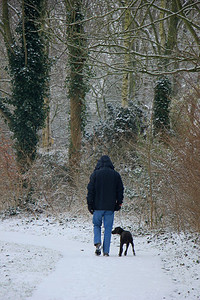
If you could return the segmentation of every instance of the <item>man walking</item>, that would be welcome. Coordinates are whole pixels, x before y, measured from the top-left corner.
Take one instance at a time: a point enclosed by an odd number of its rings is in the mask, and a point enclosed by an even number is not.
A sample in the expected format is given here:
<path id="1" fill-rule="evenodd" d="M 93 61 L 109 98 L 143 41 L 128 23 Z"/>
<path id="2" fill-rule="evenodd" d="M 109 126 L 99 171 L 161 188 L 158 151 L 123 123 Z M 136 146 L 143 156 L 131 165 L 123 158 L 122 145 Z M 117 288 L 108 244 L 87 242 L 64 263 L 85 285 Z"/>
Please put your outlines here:
<path id="1" fill-rule="evenodd" d="M 103 253 L 105 256 L 109 256 L 110 245 L 112 228 L 114 219 L 114 211 L 120 210 L 123 202 L 123 192 L 124 190 L 122 180 L 120 174 L 114 170 L 114 167 L 110 159 L 107 155 L 103 155 L 98 162 L 94 171 L 90 177 L 90 181 L 87 187 L 88 191 L 87 198 L 88 209 L 93 216 L 94 236 L 94 244 L 96 247 L 96 255 L 101 255 L 101 232 L 102 220 L 104 224 L 104 230 Z"/>

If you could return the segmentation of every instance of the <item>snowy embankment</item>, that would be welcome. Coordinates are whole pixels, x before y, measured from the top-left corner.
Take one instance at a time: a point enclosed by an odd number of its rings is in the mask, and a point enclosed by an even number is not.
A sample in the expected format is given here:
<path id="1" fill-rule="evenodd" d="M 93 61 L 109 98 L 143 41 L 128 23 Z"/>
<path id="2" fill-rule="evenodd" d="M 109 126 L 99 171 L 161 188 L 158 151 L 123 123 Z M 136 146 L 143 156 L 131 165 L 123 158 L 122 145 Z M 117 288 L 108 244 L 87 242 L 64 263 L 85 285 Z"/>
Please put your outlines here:
<path id="1" fill-rule="evenodd" d="M 186 299 L 191 300 L 200 299 L 200 265 L 198 237 L 172 234 L 167 233 L 163 234 L 142 236 L 138 235 L 134 237 L 136 256 L 135 258 L 130 248 L 127 257 L 118 258 L 119 237 L 112 235 L 112 240 L 110 257 L 96 257 L 94 254 L 92 226 L 91 222 L 79 217 L 66 216 L 54 217 L 40 217 L 39 221 L 29 217 L 14 217 L 2 220 L 0 224 L 0 300 L 20 300 L 24 299 L 37 300 L 72 300 L 76 299 L 97 300 L 119 300 L 123 299 L 138 300 L 157 300 Z M 132 229 L 132 223 L 129 219 L 122 223 Z M 121 225 L 119 219 L 116 213 L 115 226 Z"/>

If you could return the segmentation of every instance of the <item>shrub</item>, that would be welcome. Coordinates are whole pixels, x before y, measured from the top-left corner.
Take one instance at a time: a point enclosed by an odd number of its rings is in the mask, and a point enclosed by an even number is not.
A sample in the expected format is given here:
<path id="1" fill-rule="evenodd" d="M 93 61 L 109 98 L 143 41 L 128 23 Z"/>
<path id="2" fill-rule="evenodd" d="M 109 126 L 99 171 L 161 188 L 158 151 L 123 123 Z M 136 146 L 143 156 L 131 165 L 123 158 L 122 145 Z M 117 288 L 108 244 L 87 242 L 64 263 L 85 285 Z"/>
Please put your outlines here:
<path id="1" fill-rule="evenodd" d="M 1 192 L 0 195 L 0 210 L 7 209 L 15 210 L 18 204 L 18 200 L 20 196 L 22 187 L 21 184 L 21 180 L 20 176 L 16 162 L 15 155 L 13 148 L 12 141 L 8 138 L 7 138 L 2 134 L 1 133 L 0 148 L 0 188 Z"/>
<path id="2" fill-rule="evenodd" d="M 200 200 L 199 196 L 200 192 L 200 134 L 200 104 L 198 99 L 200 98 L 200 89 L 196 87 L 182 99 L 181 104 L 174 113 L 180 117 L 173 116 L 174 120 L 177 120 L 174 129 L 174 134 L 166 136 L 164 142 L 157 142 L 154 138 L 151 151 L 151 174 L 153 182 L 153 191 L 154 195 L 155 209 L 160 210 L 165 217 L 165 224 L 172 225 L 179 231 L 182 230 L 195 230 L 200 231 Z"/>
<path id="3" fill-rule="evenodd" d="M 124 143 L 130 142 L 136 142 L 137 136 L 140 133 L 144 131 L 145 127 L 145 118 L 144 114 L 142 110 L 136 106 L 131 103 L 129 107 L 125 108 L 118 106 L 114 106 L 110 104 L 107 107 L 107 114 L 105 119 L 97 122 L 92 131 L 86 133 L 86 142 L 88 142 L 95 147 L 97 144 L 99 148 L 99 152 L 107 151 L 112 148 L 115 152 L 117 148 L 121 148 Z"/>

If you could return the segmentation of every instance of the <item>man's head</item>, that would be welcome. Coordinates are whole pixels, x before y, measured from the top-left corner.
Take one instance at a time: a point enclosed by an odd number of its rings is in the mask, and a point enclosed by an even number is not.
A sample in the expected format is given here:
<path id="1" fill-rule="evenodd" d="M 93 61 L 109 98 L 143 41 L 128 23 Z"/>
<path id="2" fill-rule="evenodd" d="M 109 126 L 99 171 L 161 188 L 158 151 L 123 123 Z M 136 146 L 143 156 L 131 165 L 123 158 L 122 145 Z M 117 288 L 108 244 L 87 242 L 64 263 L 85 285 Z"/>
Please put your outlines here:
<path id="1" fill-rule="evenodd" d="M 112 169 L 114 169 L 114 167 L 110 158 L 108 157 L 110 156 L 104 155 L 100 158 L 99 163 L 101 168 L 102 167 L 108 167 Z"/>

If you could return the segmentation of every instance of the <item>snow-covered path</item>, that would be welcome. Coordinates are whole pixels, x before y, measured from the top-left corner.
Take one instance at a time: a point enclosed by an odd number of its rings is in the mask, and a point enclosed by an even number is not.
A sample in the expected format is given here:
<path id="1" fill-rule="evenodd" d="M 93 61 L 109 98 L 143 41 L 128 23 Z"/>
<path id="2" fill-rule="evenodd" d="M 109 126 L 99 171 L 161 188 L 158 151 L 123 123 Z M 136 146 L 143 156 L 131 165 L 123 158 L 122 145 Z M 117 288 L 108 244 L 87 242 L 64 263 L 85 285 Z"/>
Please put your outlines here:
<path id="1" fill-rule="evenodd" d="M 136 257 L 133 256 L 130 248 L 127 257 L 118 257 L 119 245 L 119 238 L 115 236 L 112 237 L 111 251 L 110 257 L 95 257 L 92 242 L 93 237 L 92 230 L 92 224 L 74 221 L 66 224 L 47 220 L 31 221 L 17 220 L 0 222 L 0 300 L 76 300 L 119 300 L 123 299 L 134 300 L 159 300 L 186 299 L 190 300 L 199 299 L 198 297 L 189 296 L 182 298 L 181 294 L 185 287 L 181 285 L 177 286 L 177 282 L 164 268 L 160 250 L 148 244 L 145 237 L 139 237 L 135 238 L 135 243 Z"/>
<path id="2" fill-rule="evenodd" d="M 49 248 L 60 252 L 62 257 L 57 264 L 55 271 L 45 278 L 39 285 L 31 298 L 33 300 L 63 300 L 84 299 L 88 300 L 92 299 L 117 300 L 125 299 L 145 300 L 147 299 L 152 300 L 171 299 L 169 296 L 172 288 L 172 284 L 169 278 L 162 272 L 161 265 L 158 257 L 154 251 L 146 252 L 146 249 L 138 251 L 137 257 L 133 257 L 131 252 L 127 257 L 117 257 L 118 249 L 117 247 L 113 245 L 110 257 L 95 257 L 93 246 L 69 239 L 67 235 L 58 238 L 54 237 L 43 237 L 29 234 L 14 232 L 0 232 L 0 237 L 1 241 L 26 245 L 31 245 L 44 248 Z"/>

